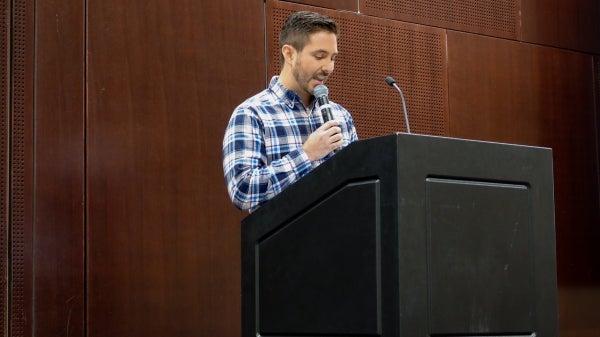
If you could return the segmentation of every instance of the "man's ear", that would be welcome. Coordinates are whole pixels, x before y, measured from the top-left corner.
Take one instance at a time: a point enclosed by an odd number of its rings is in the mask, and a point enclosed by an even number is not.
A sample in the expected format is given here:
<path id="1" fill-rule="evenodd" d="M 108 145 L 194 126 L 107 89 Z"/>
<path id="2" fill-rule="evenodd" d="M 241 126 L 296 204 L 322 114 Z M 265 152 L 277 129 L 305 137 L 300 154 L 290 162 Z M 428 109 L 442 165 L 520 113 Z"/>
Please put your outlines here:
<path id="1" fill-rule="evenodd" d="M 282 54 L 286 63 L 288 63 L 292 64 L 295 60 L 297 53 L 296 49 L 292 46 L 287 44 L 282 46 Z"/>

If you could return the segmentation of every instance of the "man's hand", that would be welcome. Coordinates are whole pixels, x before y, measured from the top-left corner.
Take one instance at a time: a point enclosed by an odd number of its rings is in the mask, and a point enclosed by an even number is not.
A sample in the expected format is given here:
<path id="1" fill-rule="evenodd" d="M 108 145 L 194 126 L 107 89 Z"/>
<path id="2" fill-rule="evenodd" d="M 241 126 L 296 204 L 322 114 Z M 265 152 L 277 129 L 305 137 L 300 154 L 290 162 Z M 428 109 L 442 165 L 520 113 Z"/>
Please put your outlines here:
<path id="1" fill-rule="evenodd" d="M 311 161 L 314 161 L 322 158 L 335 149 L 341 147 L 343 137 L 339 126 L 339 122 L 335 120 L 330 120 L 317 129 L 311 134 L 303 145 L 303 148 Z"/>

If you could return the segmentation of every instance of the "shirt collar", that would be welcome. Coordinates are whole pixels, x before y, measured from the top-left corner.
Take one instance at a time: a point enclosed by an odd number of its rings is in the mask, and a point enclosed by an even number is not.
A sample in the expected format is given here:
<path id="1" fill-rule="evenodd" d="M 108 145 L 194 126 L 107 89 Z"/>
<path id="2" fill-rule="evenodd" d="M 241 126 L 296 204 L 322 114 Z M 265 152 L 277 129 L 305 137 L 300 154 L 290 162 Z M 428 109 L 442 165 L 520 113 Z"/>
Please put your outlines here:
<path id="1" fill-rule="evenodd" d="M 299 95 L 293 91 L 285 87 L 279 80 L 279 76 L 273 76 L 271 80 L 269 85 L 269 89 L 287 105 L 288 107 L 293 108 L 297 102 L 303 104 L 303 103 Z"/>

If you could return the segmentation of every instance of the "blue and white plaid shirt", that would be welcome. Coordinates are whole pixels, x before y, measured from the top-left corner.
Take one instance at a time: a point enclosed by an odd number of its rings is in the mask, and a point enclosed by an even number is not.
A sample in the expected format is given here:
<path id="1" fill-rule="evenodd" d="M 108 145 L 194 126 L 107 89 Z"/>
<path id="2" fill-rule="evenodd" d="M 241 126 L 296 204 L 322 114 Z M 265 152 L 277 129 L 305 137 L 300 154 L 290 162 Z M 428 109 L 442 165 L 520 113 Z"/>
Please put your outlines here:
<path id="1" fill-rule="evenodd" d="M 311 162 L 302 147 L 308 136 L 324 123 L 319 109 L 314 100 L 307 108 L 296 93 L 284 87 L 274 75 L 267 89 L 248 99 L 235 109 L 226 129 L 223 141 L 223 168 L 229 194 L 234 205 L 241 209 L 253 210 L 279 193 L 285 188 L 298 180 L 324 161 L 331 157 L 332 153 L 317 161 Z M 330 102 L 334 119 L 339 120 L 345 146 L 358 139 L 353 120 L 349 112 L 338 104 Z"/>

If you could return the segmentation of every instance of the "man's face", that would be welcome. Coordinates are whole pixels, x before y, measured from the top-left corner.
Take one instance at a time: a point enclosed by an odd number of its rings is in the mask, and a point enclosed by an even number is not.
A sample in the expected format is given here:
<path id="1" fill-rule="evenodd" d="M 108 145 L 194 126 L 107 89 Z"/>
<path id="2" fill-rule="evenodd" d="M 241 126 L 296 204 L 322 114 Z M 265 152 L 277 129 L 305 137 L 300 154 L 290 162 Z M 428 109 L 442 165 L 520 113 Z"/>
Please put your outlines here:
<path id="1" fill-rule="evenodd" d="M 324 83 L 334 70 L 334 62 L 338 53 L 337 44 L 337 38 L 335 34 L 324 31 L 311 34 L 309 41 L 305 46 L 303 50 L 296 55 L 296 59 L 293 63 L 292 74 L 296 82 L 294 90 L 303 97 L 311 97 L 315 86 Z"/>

